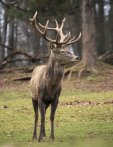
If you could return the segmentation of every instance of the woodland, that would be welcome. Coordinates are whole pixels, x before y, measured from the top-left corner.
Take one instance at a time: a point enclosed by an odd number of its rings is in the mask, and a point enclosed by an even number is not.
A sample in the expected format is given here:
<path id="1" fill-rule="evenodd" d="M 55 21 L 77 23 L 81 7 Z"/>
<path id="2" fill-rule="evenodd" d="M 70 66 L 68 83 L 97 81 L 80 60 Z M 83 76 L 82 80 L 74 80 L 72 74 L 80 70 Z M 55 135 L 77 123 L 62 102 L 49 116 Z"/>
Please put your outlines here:
<path id="1" fill-rule="evenodd" d="M 69 146 L 88 147 L 92 146 L 103 147 L 113 147 L 113 0 L 0 0 L 0 147 L 31 146 L 33 147 L 38 146 Z M 78 37 L 81 31 L 81 38 L 75 43 L 68 46 L 71 51 L 80 58 L 79 62 L 75 63 L 64 64 L 65 71 L 62 86 L 62 90 L 55 118 L 55 141 L 51 143 L 48 139 L 48 134 L 50 131 L 50 119 L 49 121 L 50 108 L 47 112 L 46 123 L 47 139 L 39 144 L 38 141 L 32 141 L 34 115 L 33 110 L 29 85 L 29 81 L 33 70 L 36 66 L 44 65 L 48 63 L 50 52 L 48 42 L 42 38 L 38 32 L 33 29 L 30 19 L 33 17 L 37 10 L 37 16 L 36 20 L 44 26 L 49 19 L 49 27 L 55 27 L 55 18 L 60 25 L 64 17 L 66 19 L 63 32 L 67 33 L 69 30 L 72 36 Z M 47 34 L 51 39 L 55 38 L 55 34 L 51 31 Z M 40 122 L 38 123 L 38 134 L 39 132 Z"/>
<path id="2" fill-rule="evenodd" d="M 48 48 L 47 43 L 39 34 L 34 31 L 30 24 L 29 18 L 31 18 L 37 10 L 39 14 L 39 20 L 43 25 L 49 19 L 51 24 L 49 24 L 54 26 L 54 19 L 57 19 L 59 23 L 65 16 L 66 20 L 65 31 L 70 30 L 72 35 L 78 36 L 81 31 L 83 37 L 76 43 L 69 47 L 74 51 L 74 53 L 80 56 L 82 65 L 83 65 L 81 70 L 85 69 L 91 71 L 95 71 L 95 64 L 98 59 L 108 63 L 112 64 L 112 54 L 113 56 L 112 50 L 113 46 L 112 35 L 113 26 L 112 25 L 112 17 L 113 13 L 112 8 L 113 3 L 112 0 L 96 0 L 92 1 L 72 0 L 42 0 L 44 1 L 38 0 L 1 0 L 0 3 L 0 69 L 4 69 L 6 67 L 27 67 L 31 65 L 37 64 L 46 63 L 50 52 Z M 50 33 L 50 37 L 52 35 L 55 35 Z"/>

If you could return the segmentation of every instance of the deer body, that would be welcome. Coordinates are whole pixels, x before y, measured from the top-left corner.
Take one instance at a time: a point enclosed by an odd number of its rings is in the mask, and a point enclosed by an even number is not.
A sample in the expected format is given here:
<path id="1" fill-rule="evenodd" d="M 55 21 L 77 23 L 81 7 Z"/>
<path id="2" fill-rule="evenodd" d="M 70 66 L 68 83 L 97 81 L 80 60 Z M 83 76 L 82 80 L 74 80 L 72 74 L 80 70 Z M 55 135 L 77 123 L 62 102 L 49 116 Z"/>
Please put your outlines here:
<path id="1" fill-rule="evenodd" d="M 42 98 L 41 99 L 49 101 L 49 98 L 51 102 L 51 97 L 52 97 L 56 94 L 58 90 L 61 86 L 61 80 L 63 76 L 63 66 L 59 63 L 61 62 L 56 60 L 53 54 L 54 53 L 51 53 L 48 64 L 46 65 L 39 66 L 34 69 L 30 83 L 31 85 L 32 96 L 33 100 L 38 100 L 38 98 Z"/>
<path id="2" fill-rule="evenodd" d="M 50 117 L 51 123 L 52 124 L 54 120 L 54 116 L 56 108 L 57 108 L 59 96 L 61 91 L 61 82 L 63 75 L 63 68 L 60 63 L 61 62 L 57 60 L 54 55 L 52 51 L 51 53 L 48 64 L 46 65 L 40 66 L 35 68 L 32 75 L 31 82 L 30 80 L 32 95 L 32 101 L 34 106 L 35 114 L 35 122 L 37 123 L 38 115 L 38 107 L 39 107 L 42 119 L 41 117 L 41 119 L 43 126 L 41 126 L 42 128 L 44 127 L 45 119 L 45 114 L 46 110 L 51 103 L 51 113 Z M 45 127 L 43 131 L 43 129 L 41 129 L 39 139 L 39 141 L 44 139 L 42 138 L 46 136 L 45 133 Z M 36 127 L 34 129 L 33 139 L 37 138 L 37 136 Z M 51 129 L 52 131 L 50 137 L 51 140 L 54 140 L 54 132 L 52 128 Z M 36 123 L 35 126 L 37 126 L 37 124 Z M 43 111 L 41 110 L 42 108 L 43 110 Z"/>
<path id="3" fill-rule="evenodd" d="M 50 140 L 54 140 L 54 121 L 55 113 L 58 103 L 61 90 L 61 82 L 63 75 L 64 67 L 63 69 L 63 64 L 66 63 L 79 60 L 78 59 L 78 56 L 75 55 L 69 51 L 67 45 L 71 44 L 75 42 L 80 38 L 81 34 L 79 36 L 76 40 L 75 37 L 71 38 L 70 35 L 70 33 L 66 35 L 64 35 L 62 31 L 64 25 L 64 21 L 66 20 L 63 20 L 61 25 L 60 28 L 56 20 L 56 28 L 49 28 L 48 25 L 48 20 L 45 27 L 38 23 L 38 25 L 37 26 L 36 21 L 37 11 L 32 19 L 31 18 L 32 25 L 44 38 L 45 39 L 50 42 L 50 47 L 51 51 L 48 63 L 46 64 L 48 65 L 44 65 L 36 67 L 33 72 L 30 83 L 31 87 L 32 97 L 32 101 L 35 114 L 34 128 L 33 139 L 37 139 L 37 131 L 38 113 L 38 109 L 39 109 L 41 117 L 41 123 L 39 136 L 38 141 L 39 141 L 43 140 L 46 135 L 45 132 L 45 117 L 46 111 L 49 105 L 51 105 L 51 111 L 50 115 L 51 127 Z M 57 31 L 57 35 L 56 40 L 49 39 L 46 35 L 47 30 L 52 30 Z M 39 28 L 40 25 L 44 30 L 43 33 Z M 60 35 L 60 41 L 58 41 L 59 37 Z"/>

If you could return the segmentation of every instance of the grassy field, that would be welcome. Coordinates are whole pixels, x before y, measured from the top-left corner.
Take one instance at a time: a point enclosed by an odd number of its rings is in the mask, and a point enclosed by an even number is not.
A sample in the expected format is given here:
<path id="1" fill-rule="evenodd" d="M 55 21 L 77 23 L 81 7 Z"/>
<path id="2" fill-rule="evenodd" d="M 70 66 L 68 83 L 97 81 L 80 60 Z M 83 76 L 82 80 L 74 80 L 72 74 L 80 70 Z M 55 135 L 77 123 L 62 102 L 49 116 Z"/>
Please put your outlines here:
<path id="1" fill-rule="evenodd" d="M 46 133 L 47 137 L 45 141 L 40 143 L 37 141 L 32 141 L 33 125 L 34 115 L 32 106 L 30 93 L 29 86 L 28 82 L 11 82 L 10 78 L 14 75 L 9 76 L 5 75 L 0 75 L 0 146 L 3 147 L 27 146 L 31 147 L 40 146 L 62 146 L 60 147 L 67 146 L 88 147 L 92 146 L 103 147 L 113 147 L 113 95 L 112 86 L 113 82 L 111 78 L 107 79 L 106 73 L 102 78 L 95 76 L 80 80 L 80 81 L 76 80 L 72 80 L 68 84 L 65 80 L 63 83 L 63 90 L 60 99 L 59 105 L 56 113 L 55 124 L 55 137 L 56 137 L 54 142 L 49 142 L 50 124 L 49 118 L 49 114 L 50 110 L 48 109 L 46 117 Z M 38 130 L 39 134 L 39 130 L 40 122 L 39 121 Z M 113 71 L 111 68 L 109 75 Z"/>

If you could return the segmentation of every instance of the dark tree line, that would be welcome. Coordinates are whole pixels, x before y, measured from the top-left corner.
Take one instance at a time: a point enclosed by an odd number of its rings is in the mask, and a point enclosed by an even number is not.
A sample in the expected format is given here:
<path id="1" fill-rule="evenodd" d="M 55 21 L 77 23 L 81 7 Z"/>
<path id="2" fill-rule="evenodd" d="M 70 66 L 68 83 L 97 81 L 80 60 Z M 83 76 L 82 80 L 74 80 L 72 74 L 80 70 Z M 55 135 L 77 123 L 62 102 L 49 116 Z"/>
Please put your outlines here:
<path id="1" fill-rule="evenodd" d="M 29 22 L 29 18 L 33 16 L 37 9 L 39 13 L 39 19 L 41 23 L 45 24 L 46 20 L 48 19 L 52 20 L 50 25 L 54 25 L 54 21 L 55 17 L 60 23 L 63 17 L 66 17 L 66 23 L 65 30 L 71 30 L 72 34 L 78 35 L 81 30 L 82 34 L 82 39 L 76 44 L 71 47 L 74 52 L 82 57 L 82 63 L 84 68 L 88 70 L 94 70 L 95 62 L 97 57 L 103 54 L 108 51 L 113 51 L 113 27 L 112 23 L 113 19 L 113 0 L 53 0 L 12 0 L 1 0 L 0 3 L 0 67 L 2 68 L 7 65 L 10 66 L 20 65 L 27 66 L 32 63 L 36 59 L 28 61 L 28 56 L 34 57 L 36 53 L 41 52 L 37 56 L 38 58 L 45 56 L 45 53 L 48 57 L 49 52 L 47 49 L 47 44 L 39 35 L 35 33 L 31 27 Z M 50 33 L 49 36 L 54 36 L 54 34 Z M 10 56 L 14 53 L 14 57 Z M 11 63 L 12 59 L 15 62 Z M 19 50 L 19 54 L 15 53 L 18 52 Z M 40 61 L 44 59 L 41 58 Z M 12 57 L 11 59 L 8 56 Z M 10 62 L 10 64 L 6 63 Z"/>

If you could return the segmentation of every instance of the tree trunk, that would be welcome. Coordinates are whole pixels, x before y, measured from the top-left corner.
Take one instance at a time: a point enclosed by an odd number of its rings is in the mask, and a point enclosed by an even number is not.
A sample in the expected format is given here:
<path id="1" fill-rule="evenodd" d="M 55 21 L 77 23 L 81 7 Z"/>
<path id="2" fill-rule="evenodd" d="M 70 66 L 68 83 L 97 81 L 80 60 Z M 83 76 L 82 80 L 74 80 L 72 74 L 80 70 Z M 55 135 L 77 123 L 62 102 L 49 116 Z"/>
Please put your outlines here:
<path id="1" fill-rule="evenodd" d="M 9 24 L 9 30 L 8 34 L 9 32 L 8 39 L 8 45 L 9 47 L 14 48 L 14 21 L 12 19 Z M 14 51 L 12 50 L 8 50 L 8 54 L 9 54 Z"/>
<path id="2" fill-rule="evenodd" d="M 1 6 L 4 10 L 4 14 L 3 19 L 4 19 L 3 23 L 2 27 L 3 26 L 1 30 L 1 36 L 0 40 L 2 43 L 3 44 L 7 43 L 6 42 L 7 28 L 7 14 L 5 13 L 7 13 L 5 8 L 4 8 Z M 4 47 L 0 47 L 0 62 L 2 62 L 2 61 L 5 56 L 5 48 Z"/>
<path id="3" fill-rule="evenodd" d="M 110 0 L 110 10 L 109 14 L 108 27 L 107 26 L 108 30 L 108 34 L 109 33 L 107 37 L 108 37 L 108 48 L 109 50 L 113 50 L 113 0 Z"/>
<path id="4" fill-rule="evenodd" d="M 94 1 L 92 0 L 82 0 L 82 47 L 83 45 L 82 60 L 83 66 L 85 69 L 86 70 L 90 71 L 94 71 L 95 68 L 94 67 L 95 64 L 96 50 L 95 38 L 96 32 L 95 28 L 94 15 Z"/>
<path id="5" fill-rule="evenodd" d="M 14 40 L 13 47 L 16 48 L 17 48 L 18 36 L 18 19 L 16 17 L 14 20 Z"/>
<path id="6" fill-rule="evenodd" d="M 104 54 L 106 50 L 105 47 L 105 40 L 106 42 L 105 37 L 105 29 L 104 14 L 104 0 L 98 0 L 99 10 L 99 11 L 96 18 L 97 30 L 97 50 L 99 55 Z"/>

